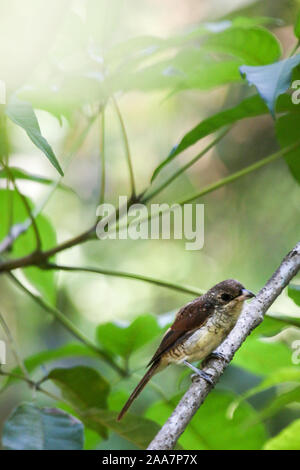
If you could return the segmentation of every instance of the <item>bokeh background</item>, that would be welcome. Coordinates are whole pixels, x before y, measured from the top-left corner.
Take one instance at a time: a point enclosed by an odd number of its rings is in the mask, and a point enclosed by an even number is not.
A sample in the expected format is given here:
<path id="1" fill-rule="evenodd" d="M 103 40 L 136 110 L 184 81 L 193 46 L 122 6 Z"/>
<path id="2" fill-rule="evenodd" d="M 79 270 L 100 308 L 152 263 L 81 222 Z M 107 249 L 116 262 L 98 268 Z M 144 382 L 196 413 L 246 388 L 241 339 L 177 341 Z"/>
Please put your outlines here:
<path id="1" fill-rule="evenodd" d="M 64 264 L 93 266 L 128 271 L 206 289 L 226 278 L 236 278 L 252 291 L 257 292 L 270 276 L 286 253 L 298 241 L 300 225 L 299 187 L 282 159 L 198 200 L 205 205 L 205 243 L 201 251 L 185 251 L 184 240 L 93 241 L 60 254 L 58 260 Z M 6 82 L 9 93 L 25 85 L 24 93 L 30 92 L 32 84 L 46 83 L 49 87 L 55 86 L 53 79 L 58 68 L 76 74 L 83 68 L 81 49 L 86 33 L 80 25 L 85 23 L 85 1 L 0 0 L 0 78 Z M 93 21 L 88 21 L 88 28 L 102 35 L 104 48 L 133 37 L 151 35 L 163 38 L 186 32 L 205 21 L 216 21 L 234 14 L 280 18 L 283 23 L 271 26 L 272 31 L 281 39 L 285 50 L 291 50 L 295 41 L 291 26 L 299 7 L 298 1 L 275 1 L 165 0 L 99 1 Z M 143 191 L 149 184 L 153 171 L 185 133 L 204 118 L 227 106 L 238 102 L 245 91 L 238 85 L 234 84 L 207 91 L 189 90 L 173 94 L 168 90 L 131 91 L 116 95 L 127 129 L 138 191 Z M 146 312 L 159 316 L 163 325 L 179 307 L 191 300 L 191 296 L 142 282 L 82 273 L 56 273 L 55 277 L 57 306 L 92 338 L 97 325 L 110 321 L 127 322 Z M 74 157 L 69 161 L 67 155 L 81 125 L 80 117 L 61 115 L 59 120 L 41 108 L 37 113 L 41 128 L 66 171 L 63 182 L 74 191 L 57 190 L 42 210 L 55 228 L 58 241 L 63 241 L 89 227 L 95 218 L 100 182 L 100 122 L 96 121 L 86 139 Z M 174 202 L 201 190 L 204 186 L 254 162 L 277 149 L 271 115 L 241 122 L 211 151 L 156 198 L 155 202 Z M 61 345 L 72 339 L 53 319 L 12 286 L 7 279 L 0 279 L 1 308 L 24 357 L 39 351 Z M 113 108 L 109 105 L 106 115 L 105 151 L 107 160 L 107 202 L 117 203 L 118 195 L 129 194 L 129 181 L 120 127 Z M 11 164 L 48 178 L 57 179 L 57 173 L 33 145 L 22 130 L 10 125 Z M 8 388 L 0 397 L 0 427 L 16 404 L 32 395 L 25 385 Z M 240 392 L 257 382 L 257 377 L 231 366 L 223 379 L 223 385 Z M 33 182 L 21 182 L 20 187 L 37 205 L 46 198 L 50 188 Z M 123 383 L 123 387 L 130 389 L 136 381 L 155 346 L 151 346 L 131 359 L 137 375 Z M 112 434 L 108 443 L 90 433 L 88 442 L 91 448 L 128 448 L 128 442 Z M 211 141 L 210 136 L 182 154 L 161 175 L 160 180 L 184 163 Z M 299 309 L 284 292 L 272 307 L 272 313 L 299 315 Z M 164 373 L 159 380 L 167 394 L 178 387 L 178 377 L 183 371 L 175 369 Z M 270 434 L 277 432 L 291 418 L 286 411 L 270 424 Z M 156 392 L 149 389 L 134 410 L 138 413 Z M 12 366 L 15 361 L 9 351 L 8 360 Z M 61 103 L 54 103 L 58 115 Z M 6 208 L 0 207 L 0 219 Z M 41 94 L 41 105 L 46 96 Z M 253 405 L 261 406 L 258 399 Z"/>

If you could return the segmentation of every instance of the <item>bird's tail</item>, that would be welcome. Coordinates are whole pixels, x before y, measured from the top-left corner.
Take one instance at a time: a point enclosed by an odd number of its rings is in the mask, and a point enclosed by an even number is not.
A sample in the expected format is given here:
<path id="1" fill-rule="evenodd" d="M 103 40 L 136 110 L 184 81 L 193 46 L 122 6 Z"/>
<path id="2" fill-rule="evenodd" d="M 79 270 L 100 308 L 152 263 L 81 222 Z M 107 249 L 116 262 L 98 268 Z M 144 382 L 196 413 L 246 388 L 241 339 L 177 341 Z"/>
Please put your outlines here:
<path id="1" fill-rule="evenodd" d="M 159 360 L 152 364 L 152 365 L 143 377 L 134 390 L 127 401 L 119 414 L 116 421 L 120 421 L 133 402 L 141 392 L 151 378 L 155 373 L 157 369 L 160 364 L 160 360 Z"/>

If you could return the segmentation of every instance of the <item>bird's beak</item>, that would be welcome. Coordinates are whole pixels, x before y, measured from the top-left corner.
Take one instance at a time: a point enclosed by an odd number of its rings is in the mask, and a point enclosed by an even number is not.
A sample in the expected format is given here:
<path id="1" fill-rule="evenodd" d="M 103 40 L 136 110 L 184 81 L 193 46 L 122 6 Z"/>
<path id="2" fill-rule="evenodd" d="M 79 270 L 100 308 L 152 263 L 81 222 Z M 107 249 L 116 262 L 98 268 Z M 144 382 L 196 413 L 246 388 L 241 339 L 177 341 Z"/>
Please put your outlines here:
<path id="1" fill-rule="evenodd" d="M 247 289 L 243 289 L 242 291 L 242 295 L 245 299 L 249 299 L 255 297 L 255 294 L 248 290 Z"/>

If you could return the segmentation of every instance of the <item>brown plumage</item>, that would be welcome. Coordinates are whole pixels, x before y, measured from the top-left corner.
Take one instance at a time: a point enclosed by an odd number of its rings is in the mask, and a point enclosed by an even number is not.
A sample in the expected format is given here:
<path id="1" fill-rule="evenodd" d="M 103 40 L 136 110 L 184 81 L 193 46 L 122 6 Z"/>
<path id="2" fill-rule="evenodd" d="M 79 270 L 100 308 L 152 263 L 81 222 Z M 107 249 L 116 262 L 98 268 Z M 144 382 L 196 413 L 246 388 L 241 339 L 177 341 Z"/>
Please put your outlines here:
<path id="1" fill-rule="evenodd" d="M 251 292 L 246 290 L 238 281 L 230 279 L 222 282 L 210 289 L 207 293 L 196 299 L 180 309 L 177 314 L 174 322 L 165 334 L 157 350 L 148 364 L 150 367 L 131 395 L 121 411 L 117 419 L 120 420 L 128 409 L 134 400 L 144 388 L 153 375 L 165 368 L 171 363 L 184 363 L 198 372 L 201 377 L 209 381 L 209 377 L 203 372 L 193 367 L 187 361 L 192 361 L 201 360 L 208 356 L 216 347 L 220 345 L 234 326 L 242 309 L 243 304 L 246 299 L 255 296 Z"/>

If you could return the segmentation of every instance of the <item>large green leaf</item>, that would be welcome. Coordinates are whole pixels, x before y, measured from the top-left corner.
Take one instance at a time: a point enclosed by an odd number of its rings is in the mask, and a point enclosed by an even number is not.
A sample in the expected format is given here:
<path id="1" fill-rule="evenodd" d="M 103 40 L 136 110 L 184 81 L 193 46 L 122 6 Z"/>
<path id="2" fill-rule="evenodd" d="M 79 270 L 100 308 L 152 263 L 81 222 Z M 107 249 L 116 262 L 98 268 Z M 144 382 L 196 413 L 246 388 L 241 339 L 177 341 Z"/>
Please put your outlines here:
<path id="1" fill-rule="evenodd" d="M 0 190 L 0 206 L 2 209 L 1 213 L 0 236 L 0 240 L 5 238 L 10 228 L 10 221 L 13 225 L 21 224 L 29 219 L 27 211 L 20 197 L 16 191 Z M 55 279 L 55 273 L 50 271 L 46 271 L 35 267 L 29 267 L 24 269 L 24 273 L 30 282 L 49 300 L 51 304 L 55 303 L 56 296 Z M 17 238 L 13 245 L 13 249 L 10 253 L 12 257 L 21 257 L 32 253 L 36 248 L 36 240 L 33 228 L 30 226 L 27 231 Z M 55 246 L 56 242 L 56 235 L 52 225 L 45 216 L 39 215 L 36 219 L 36 221 L 42 241 L 42 247 L 45 249 Z M 27 202 L 32 209 L 33 205 L 27 197 Z M 13 209 L 10 215 L 10 208 Z M 9 219 L 12 213 L 12 220 Z"/>
<path id="2" fill-rule="evenodd" d="M 265 317 L 262 323 L 257 327 L 254 330 L 251 334 L 250 338 L 257 338 L 274 336 L 279 333 L 282 329 L 287 327 L 292 326 L 300 327 L 300 318 L 287 316 L 288 315 L 280 315 L 272 316 L 269 314 L 265 316 Z"/>
<path id="3" fill-rule="evenodd" d="M 48 374 L 47 378 L 53 381 L 61 390 L 63 395 L 74 408 L 80 412 L 85 412 L 90 409 L 105 409 L 107 406 L 107 399 L 110 388 L 109 383 L 94 369 L 84 366 L 76 366 L 71 368 L 60 368 L 54 369 Z M 98 426 L 97 431 L 101 436 L 106 437 L 107 433 L 105 426 Z"/>
<path id="4" fill-rule="evenodd" d="M 196 89 L 207 90 L 230 83 L 240 81 L 239 68 L 241 64 L 241 60 L 236 59 L 234 60 L 228 60 L 203 64 L 194 70 L 191 70 L 183 80 L 181 79 L 177 87 L 177 91 L 191 89 Z"/>
<path id="5" fill-rule="evenodd" d="M 28 403 L 24 403 L 16 408 L 4 425 L 2 440 L 3 448 L 10 450 L 83 450 L 83 438 L 84 436 L 82 423 L 76 418 L 58 409 L 52 408 L 39 408 L 32 404 Z"/>
<path id="6" fill-rule="evenodd" d="M 280 342 L 268 342 L 254 336 L 255 337 L 249 337 L 247 340 L 237 352 L 233 359 L 233 364 L 243 368 L 255 374 L 262 375 L 266 375 L 281 368 L 289 366 L 291 362 L 291 352 L 287 346 Z"/>
<path id="7" fill-rule="evenodd" d="M 156 435 L 161 428 L 154 422 L 148 419 L 128 413 L 125 416 L 119 423 L 117 420 L 118 412 L 96 409 L 90 411 L 85 415 L 85 419 L 84 421 L 87 426 L 101 434 L 101 429 L 105 427 L 116 433 L 125 439 L 134 444 L 141 449 L 145 449 Z"/>
<path id="8" fill-rule="evenodd" d="M 300 115 L 297 113 L 289 113 L 289 114 L 282 116 L 277 120 L 276 125 L 276 135 L 281 147 L 284 148 L 295 143 L 299 142 L 299 147 L 292 150 L 285 155 L 285 160 L 293 176 L 299 184 L 300 182 L 300 138 L 299 133 L 300 119 Z"/>
<path id="9" fill-rule="evenodd" d="M 266 437 L 264 426 L 260 424 L 250 427 L 247 426 L 248 422 L 258 415 L 253 408 L 247 403 L 243 403 L 235 415 L 232 420 L 228 417 L 227 412 L 228 408 L 237 396 L 228 392 L 221 392 L 213 391 L 208 396 L 198 412 L 192 420 L 179 441 L 183 447 L 190 450 L 199 449 L 227 450 L 238 449 L 260 449 L 265 441 Z M 164 402 L 155 403 L 146 411 L 146 416 L 161 425 L 168 419 L 180 397 L 176 397 L 168 403 Z"/>
<path id="10" fill-rule="evenodd" d="M 107 398 L 110 388 L 109 383 L 96 370 L 86 366 L 77 366 L 69 368 L 58 368 L 54 369 L 48 374 L 47 378 L 53 381 L 62 391 L 64 397 L 77 408 L 84 410 L 91 408 L 106 408 L 107 404 Z"/>
<path id="11" fill-rule="evenodd" d="M 247 22 L 241 18 L 232 22 L 228 20 L 214 23 L 204 23 L 195 29 L 186 33 L 164 39 L 151 36 L 144 36 L 133 38 L 113 46 L 104 54 L 105 62 L 112 70 L 109 79 L 110 84 L 115 91 L 119 89 L 137 89 L 146 90 L 176 87 L 177 89 L 196 88 L 206 89 L 236 80 L 240 80 L 238 68 L 242 63 L 263 64 L 277 60 L 280 53 L 280 47 L 275 37 L 265 29 L 256 28 L 252 25 L 264 23 L 262 18 Z M 224 61 L 216 63 L 207 57 L 207 51 L 215 53 L 218 50 L 240 59 L 236 61 Z M 171 51 L 177 48 L 178 53 L 169 58 L 161 60 L 161 53 L 169 49 Z M 202 44 L 202 49 L 194 46 L 196 41 L 205 36 L 206 38 Z M 151 57 L 153 64 L 142 67 L 143 61 Z M 258 42 L 260 47 L 254 47 Z"/>
<path id="12" fill-rule="evenodd" d="M 108 351 L 115 355 L 127 358 L 134 352 L 150 341 L 162 331 L 157 322 L 156 318 L 151 315 L 141 315 L 127 327 L 123 328 L 113 323 L 109 323 L 101 325 L 97 328 L 96 335 L 97 341 Z"/>
<path id="13" fill-rule="evenodd" d="M 300 64 L 300 54 L 299 54 L 287 59 L 265 66 L 249 66 L 243 65 L 240 69 L 241 74 L 246 77 L 249 85 L 254 85 L 262 98 L 266 103 L 273 117 L 275 118 L 275 106 L 278 96 L 284 93 L 289 87 L 291 82 L 293 69 Z"/>
<path id="14" fill-rule="evenodd" d="M 48 159 L 61 175 L 63 176 L 63 172 L 55 155 L 51 147 L 45 138 L 42 136 L 38 121 L 32 107 L 29 103 L 21 101 L 14 95 L 8 103 L 6 109 L 6 113 L 9 118 L 16 124 L 21 127 L 25 130 L 28 136 L 37 147 L 45 154 Z"/>
<path id="15" fill-rule="evenodd" d="M 300 328 L 300 317 L 291 316 L 285 315 L 277 315 L 273 317 L 268 315 L 267 314 L 266 318 L 271 318 L 276 320 L 279 327 L 279 323 L 277 322 L 281 322 L 281 326 L 283 327 L 294 326 L 298 328 Z M 265 335 L 268 336 L 268 334 Z"/>
<path id="16" fill-rule="evenodd" d="M 293 422 L 284 429 L 276 436 L 267 441 L 264 447 L 264 450 L 300 450 L 300 419 Z"/>
<path id="17" fill-rule="evenodd" d="M 270 317 L 267 316 L 261 324 L 254 330 L 234 356 L 233 360 L 233 364 L 241 367 L 255 374 L 262 375 L 266 375 L 277 372 L 279 368 L 285 368 L 290 366 L 291 362 L 291 351 L 284 342 L 266 340 L 266 338 L 277 334 L 284 328 L 289 326 L 289 317 L 284 321 L 281 316 L 279 319 Z"/>
<path id="18" fill-rule="evenodd" d="M 300 285 L 294 284 L 290 284 L 288 287 L 288 295 L 296 304 L 296 305 L 300 306 Z M 299 174 L 300 176 L 300 173 Z"/>
<path id="19" fill-rule="evenodd" d="M 210 35 L 203 44 L 204 48 L 214 52 L 226 53 L 241 59 L 248 65 L 262 65 L 274 62 L 280 57 L 281 51 L 280 45 L 276 37 L 267 30 L 259 27 L 241 28 L 243 27 L 233 27 L 214 35 Z"/>
<path id="20" fill-rule="evenodd" d="M 90 430 L 93 443 L 96 441 L 94 432 L 103 437 L 103 429 L 109 430 L 132 443 L 139 448 L 145 449 L 155 436 L 159 430 L 159 426 L 155 422 L 141 416 L 137 416 L 128 412 L 121 421 L 117 421 L 117 417 L 121 408 L 128 396 L 125 392 L 118 391 L 117 393 L 112 392 L 114 396 L 109 410 L 96 408 L 95 409 L 87 410 L 81 414 L 77 414 L 71 407 L 65 403 L 59 403 L 58 406 L 69 413 L 78 415 L 85 425 L 85 433 Z M 107 401 L 111 401 L 112 395 L 110 394 Z"/>
<path id="21" fill-rule="evenodd" d="M 242 119 L 253 117 L 268 113 L 268 108 L 258 94 L 242 101 L 238 105 L 223 111 L 219 112 L 208 118 L 202 121 L 184 136 L 176 147 L 175 146 L 169 155 L 155 170 L 152 177 L 152 181 L 157 177 L 161 170 L 179 154 L 205 137 L 223 127 L 234 123 Z M 291 102 L 290 97 L 283 95 L 278 101 L 277 108 L 277 112 L 284 112 L 295 108 Z"/>

